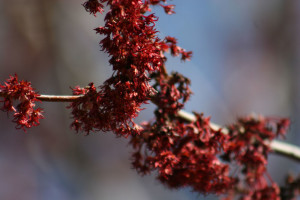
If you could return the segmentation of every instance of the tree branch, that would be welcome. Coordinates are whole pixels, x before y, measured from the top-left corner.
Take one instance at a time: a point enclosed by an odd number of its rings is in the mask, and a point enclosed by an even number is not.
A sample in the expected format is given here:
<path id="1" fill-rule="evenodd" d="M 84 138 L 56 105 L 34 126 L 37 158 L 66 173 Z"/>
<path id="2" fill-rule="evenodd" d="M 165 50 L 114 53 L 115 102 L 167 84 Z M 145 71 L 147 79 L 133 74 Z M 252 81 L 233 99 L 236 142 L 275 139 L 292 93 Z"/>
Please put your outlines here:
<path id="1" fill-rule="evenodd" d="M 280 155 L 282 155 L 288 157 L 297 161 L 300 161 L 300 148 L 298 146 L 286 143 L 281 141 L 275 140 L 273 140 L 270 144 L 271 149 L 276 153 Z"/>
<path id="2" fill-rule="evenodd" d="M 53 102 L 71 102 L 75 101 L 75 100 L 80 98 L 84 96 L 82 95 L 70 95 L 72 96 L 64 95 L 41 95 L 36 98 L 40 100 L 40 101 Z"/>
<path id="3" fill-rule="evenodd" d="M 297 161 L 300 161 L 300 149 L 298 146 L 286 143 L 281 141 L 275 140 L 274 139 L 271 143 L 267 141 L 264 142 L 269 143 L 270 146 L 273 151 L 277 154 L 282 155 L 288 157 Z M 194 115 L 183 110 L 180 110 L 178 113 L 179 116 L 184 119 L 191 122 L 196 120 L 196 118 Z M 212 129 L 216 130 L 220 130 L 218 129 L 222 128 L 222 133 L 227 134 L 228 134 L 228 129 L 224 128 L 223 129 L 220 125 L 213 123 L 210 124 L 210 125 Z"/>
<path id="4" fill-rule="evenodd" d="M 298 146 L 290 144 L 276 140 L 274 140 L 269 144 L 272 150 L 277 154 L 282 155 L 286 157 L 288 157 L 297 161 L 300 161 L 300 149 Z M 69 96 L 65 95 L 41 95 L 36 98 L 42 101 L 51 102 L 72 102 L 79 98 L 83 97 L 83 95 L 73 95 Z M 183 119 L 190 122 L 195 121 L 196 119 L 195 115 L 194 115 L 183 110 L 178 111 L 178 116 Z M 227 134 L 228 134 L 228 129 L 224 128 L 218 124 L 212 123 L 210 125 L 212 129 L 217 130 L 221 129 L 222 133 Z M 3 94 L 0 93 L 0 96 L 3 96 Z M 268 143 L 268 141 L 265 142 Z"/>

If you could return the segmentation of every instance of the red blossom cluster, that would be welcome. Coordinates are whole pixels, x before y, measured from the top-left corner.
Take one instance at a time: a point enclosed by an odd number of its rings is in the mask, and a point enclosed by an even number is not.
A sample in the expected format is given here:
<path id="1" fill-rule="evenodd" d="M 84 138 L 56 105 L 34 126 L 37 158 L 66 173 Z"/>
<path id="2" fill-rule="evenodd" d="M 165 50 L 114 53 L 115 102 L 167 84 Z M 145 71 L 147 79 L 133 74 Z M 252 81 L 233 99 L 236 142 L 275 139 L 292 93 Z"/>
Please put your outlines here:
<path id="1" fill-rule="evenodd" d="M 31 86 L 31 83 L 23 80 L 19 81 L 17 75 L 12 76 L 3 83 L 5 84 L 0 84 L 0 94 L 3 98 L 3 100 L 0 100 L 3 104 L 0 110 L 7 112 L 14 112 L 13 117 L 14 117 L 13 122 L 17 123 L 16 128 L 19 129 L 23 129 L 25 132 L 25 128 L 30 128 L 30 127 L 39 125 L 39 120 L 43 118 L 42 112 L 42 108 L 35 108 L 35 102 L 38 101 L 37 97 L 39 96 L 34 90 Z M 19 103 L 14 103 L 17 101 Z"/>
<path id="2" fill-rule="evenodd" d="M 298 177 L 295 177 L 291 174 L 286 177 L 286 185 L 280 188 L 280 193 L 281 199 L 296 199 L 297 195 L 298 197 L 300 193 L 300 178 L 299 174 Z"/>
<path id="3" fill-rule="evenodd" d="M 249 117 L 239 119 L 238 123 L 233 125 L 228 126 L 229 133 L 225 134 L 220 130 L 217 131 L 211 128 L 209 118 L 205 118 L 201 115 L 195 113 L 197 120 L 191 123 L 185 122 L 172 114 L 158 112 L 158 108 L 154 122 L 144 123 L 144 130 L 142 136 L 133 136 L 130 143 L 135 150 L 132 157 L 132 163 L 134 168 L 142 174 L 147 174 L 154 170 L 158 171 L 157 179 L 171 188 L 190 187 L 195 191 L 205 194 L 212 193 L 220 194 L 227 193 L 228 195 L 225 199 L 234 199 L 236 196 L 243 200 L 280 199 L 280 190 L 276 183 L 272 181 L 268 174 L 266 169 L 267 161 L 267 155 L 271 151 L 268 145 L 276 136 L 285 134 L 290 122 L 286 119 L 255 118 Z"/>
<path id="4" fill-rule="evenodd" d="M 221 162 L 218 157 L 224 150 L 228 137 L 220 132 L 210 128 L 209 118 L 204 118 L 203 115 L 196 114 L 197 120 L 191 123 L 186 123 L 174 116 L 167 119 L 160 114 L 156 114 L 157 120 L 153 123 L 148 123 L 144 125 L 145 130 L 141 136 L 133 136 L 130 142 L 135 150 L 132 157 L 133 161 L 133 167 L 142 174 L 146 174 L 157 169 L 158 173 L 157 179 L 171 188 L 190 187 L 195 191 L 206 194 L 211 193 L 215 193 L 219 194 L 231 189 L 236 180 L 229 176 L 229 165 Z"/>
<path id="5" fill-rule="evenodd" d="M 148 11 L 149 13 L 151 10 L 150 5 L 159 5 L 164 9 L 165 13 L 170 15 L 175 13 L 174 11 L 175 5 L 165 5 L 159 2 L 164 2 L 165 4 L 166 0 L 144 0 L 143 9 L 144 12 Z"/>
<path id="6" fill-rule="evenodd" d="M 90 1 L 86 1 L 83 5 L 85 8 L 87 12 L 89 12 L 95 16 L 96 16 L 96 13 L 100 12 L 102 15 L 103 10 L 104 12 L 103 7 L 104 7 L 103 4 L 102 4 L 97 0 L 88 0 Z"/>
<path id="7" fill-rule="evenodd" d="M 156 73 L 151 75 L 152 79 L 154 79 L 155 83 L 153 86 L 157 93 L 152 99 L 152 101 L 156 104 L 158 108 L 157 112 L 161 113 L 167 116 L 174 115 L 181 109 L 184 107 L 184 103 L 187 102 L 190 97 L 192 93 L 189 86 L 190 84 L 190 80 L 182 75 L 176 72 L 170 75 L 166 76 L 165 74 L 160 73 Z"/>
<path id="8" fill-rule="evenodd" d="M 157 4 L 161 1 L 147 1 L 143 2 L 139 0 L 108 1 L 106 0 L 89 0 L 83 4 L 86 10 L 94 15 L 98 12 L 102 13 L 103 3 L 107 3 L 109 10 L 105 17 L 105 25 L 95 29 L 97 33 L 105 36 L 100 43 L 103 51 L 107 52 L 110 57 L 109 63 L 113 66 L 114 73 L 97 91 L 94 86 L 87 90 L 86 97 L 79 99 L 70 106 L 74 119 L 72 126 L 76 131 L 84 130 L 87 134 L 91 131 L 113 131 L 118 135 L 128 136 L 129 135 L 140 134 L 141 128 L 132 121 L 138 114 L 141 109 L 141 105 L 147 102 L 157 92 L 149 83 L 151 74 L 158 73 L 163 70 L 165 59 L 164 52 L 171 48 L 171 54 L 176 56 L 181 54 L 183 60 L 188 60 L 192 54 L 177 46 L 176 38 L 167 37 L 165 41 L 160 40 L 156 34 L 157 32 L 154 27 L 157 17 L 153 14 L 145 15 L 145 11 L 148 10 L 148 6 Z M 94 106 L 86 106 L 86 99 Z M 85 113 L 85 115 L 80 114 Z"/>
<path id="9" fill-rule="evenodd" d="M 237 174 L 237 178 L 239 181 L 235 188 L 238 192 L 240 190 L 244 200 L 251 199 L 279 199 L 280 190 L 276 183 L 273 182 L 267 172 L 267 157 L 271 150 L 269 144 L 275 137 L 279 136 L 283 137 L 286 133 L 289 127 L 289 120 L 287 119 L 265 118 L 261 116 L 257 117 L 250 116 L 245 118 L 240 118 L 236 124 L 228 126 L 229 134 L 228 132 L 229 140 L 227 143 L 226 153 L 221 157 L 226 161 L 233 163 L 238 167 L 235 171 Z"/>
<path id="10" fill-rule="evenodd" d="M 186 60 L 190 60 L 192 55 L 192 51 L 187 51 L 178 46 L 177 45 L 177 39 L 173 37 L 167 36 L 165 39 L 165 43 L 167 47 L 171 50 L 171 55 L 173 56 L 177 56 L 181 55 L 181 60 L 185 61 Z M 165 48 L 167 49 L 166 46 Z"/>
<path id="11" fill-rule="evenodd" d="M 92 95 L 94 100 L 93 105 L 97 105 L 97 108 L 92 106 L 89 112 L 94 114 L 88 116 L 91 120 L 89 121 L 74 115 L 74 121 L 72 125 L 76 130 L 84 130 L 88 132 L 91 130 L 99 130 L 103 131 L 112 130 L 117 134 L 126 136 L 139 133 L 139 128 L 133 121 L 141 109 L 141 105 L 147 102 L 156 92 L 149 84 L 150 79 L 148 75 L 158 70 L 162 67 L 161 50 L 162 42 L 156 35 L 157 32 L 154 27 L 157 18 L 152 14 L 146 16 L 143 11 L 144 5 L 141 0 L 134 0 L 112 1 L 102 0 L 100 1 L 90 0 L 83 4 L 87 10 L 92 14 L 99 12 L 99 8 L 102 8 L 102 3 L 107 3 L 109 10 L 105 18 L 105 25 L 95 29 L 97 33 L 103 35 L 104 39 L 100 43 L 103 51 L 107 52 L 110 57 L 109 63 L 113 66 L 114 74 L 100 87 L 98 92 L 88 90 L 87 96 Z M 76 105 L 86 104 L 85 98 L 81 98 L 76 102 L 72 104 L 71 108 L 76 110 L 79 107 Z M 71 113 L 78 113 L 77 111 Z M 104 120 L 104 122 L 99 121 Z"/>

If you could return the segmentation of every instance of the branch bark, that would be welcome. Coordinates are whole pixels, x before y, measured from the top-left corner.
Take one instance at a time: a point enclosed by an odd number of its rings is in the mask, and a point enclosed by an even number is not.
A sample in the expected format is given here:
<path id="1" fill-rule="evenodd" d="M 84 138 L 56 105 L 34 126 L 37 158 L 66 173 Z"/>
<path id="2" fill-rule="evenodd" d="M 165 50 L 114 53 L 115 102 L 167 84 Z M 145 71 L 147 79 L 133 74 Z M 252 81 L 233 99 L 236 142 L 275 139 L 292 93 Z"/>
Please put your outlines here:
<path id="1" fill-rule="evenodd" d="M 288 157 L 297 161 L 300 161 L 300 149 L 298 146 L 286 143 L 281 141 L 275 140 L 271 142 L 266 141 L 267 144 L 268 142 L 270 146 L 274 153 L 287 157 Z M 82 97 L 82 95 L 73 95 L 69 96 L 65 95 L 41 95 L 36 98 L 42 101 L 51 102 L 72 102 L 76 100 L 77 99 Z M 183 119 L 187 121 L 191 122 L 196 120 L 196 117 L 192 114 L 183 110 L 178 111 L 178 116 Z M 221 129 L 222 133 L 227 134 L 228 134 L 228 129 L 224 128 L 218 124 L 212 123 L 210 125 L 212 129 L 217 130 Z M 0 92 L 0 96 L 2 96 L 1 94 Z"/>
<path id="2" fill-rule="evenodd" d="M 281 141 L 275 140 L 271 141 L 273 142 L 264 141 L 269 144 L 274 153 L 288 157 L 297 161 L 300 161 L 300 149 L 298 146 L 286 143 Z M 194 115 L 183 110 L 180 110 L 178 113 L 179 116 L 186 120 L 191 122 L 196 120 L 196 118 Z M 216 130 L 220 130 L 218 129 L 222 128 L 222 133 L 227 134 L 228 134 L 228 129 L 224 128 L 223 129 L 220 125 L 213 123 L 210 124 L 210 125 L 212 129 Z"/>
<path id="3" fill-rule="evenodd" d="M 53 102 L 72 102 L 79 98 L 80 98 L 84 95 L 76 95 L 78 96 L 74 95 L 69 96 L 67 95 L 41 95 L 36 98 L 40 100 L 40 101 Z"/>

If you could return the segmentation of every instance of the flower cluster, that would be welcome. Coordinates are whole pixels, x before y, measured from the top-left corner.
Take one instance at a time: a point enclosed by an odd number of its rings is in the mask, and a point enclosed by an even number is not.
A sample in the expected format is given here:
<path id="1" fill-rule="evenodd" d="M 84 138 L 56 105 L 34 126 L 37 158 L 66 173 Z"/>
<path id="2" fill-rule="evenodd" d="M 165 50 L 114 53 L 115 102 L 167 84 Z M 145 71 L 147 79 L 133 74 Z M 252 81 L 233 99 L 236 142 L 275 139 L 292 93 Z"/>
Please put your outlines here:
<path id="1" fill-rule="evenodd" d="M 300 193 L 300 177 L 293 177 L 292 175 L 288 175 L 286 178 L 286 185 L 280 188 L 280 193 L 281 199 L 296 199 L 296 195 L 297 197 Z"/>
<path id="2" fill-rule="evenodd" d="M 154 83 L 153 87 L 157 92 L 157 93 L 152 99 L 152 101 L 156 104 L 159 109 L 157 109 L 157 114 L 160 113 L 164 114 L 165 116 L 166 117 L 171 115 L 175 115 L 179 110 L 183 108 L 185 102 L 187 102 L 190 97 L 191 93 L 192 93 L 189 86 L 190 84 L 190 80 L 177 72 L 165 77 L 165 74 L 161 73 L 152 74 L 151 76 L 155 81 L 155 85 Z M 161 115 L 160 118 L 162 117 Z"/>
<path id="3" fill-rule="evenodd" d="M 178 46 L 177 45 L 177 39 L 173 37 L 167 36 L 165 39 L 165 43 L 171 51 L 171 55 L 173 56 L 177 56 L 181 55 L 181 60 L 185 61 L 186 60 L 190 60 L 192 55 L 192 52 L 191 51 L 187 51 L 182 48 Z"/>
<path id="4" fill-rule="evenodd" d="M 182 60 L 187 60 L 191 57 L 191 52 L 187 52 L 183 49 L 177 46 L 177 42 L 175 38 L 168 37 L 163 41 L 158 38 L 154 26 L 157 19 L 154 14 L 145 15 L 145 11 L 149 10 L 149 5 L 153 5 L 160 4 L 160 1 L 147 1 L 143 2 L 139 0 L 110 1 L 104 0 L 89 0 L 83 4 L 86 10 L 94 15 L 98 12 L 102 13 L 103 3 L 107 3 L 109 10 L 105 18 L 105 26 L 96 28 L 96 32 L 104 36 L 104 38 L 100 43 L 102 50 L 108 53 L 110 57 L 109 63 L 113 66 L 114 73 L 103 85 L 99 87 L 99 91 L 93 90 L 88 90 L 85 98 L 81 98 L 68 107 L 72 108 L 73 120 L 72 126 L 76 131 L 84 130 L 87 134 L 91 131 L 113 131 L 118 135 L 128 136 L 140 133 L 141 129 L 133 120 L 138 114 L 141 109 L 141 105 L 145 103 L 158 92 L 149 83 L 150 79 L 154 77 L 152 74 L 159 74 L 164 68 L 165 57 L 163 53 L 171 49 L 171 54 L 175 56 L 181 54 Z M 165 81 L 159 80 L 161 84 L 168 85 L 173 81 L 175 85 L 179 76 L 174 76 L 174 79 Z M 172 6 L 166 6 L 161 4 L 168 14 L 171 10 Z M 94 106 L 84 106 L 87 104 L 86 99 Z M 181 84 L 179 90 L 183 90 L 185 86 Z M 168 89 L 174 90 L 174 86 Z M 177 91 L 177 95 L 180 95 L 180 91 Z M 176 96 L 173 102 L 176 104 Z M 170 95 L 175 95 L 174 91 Z M 85 116 L 80 114 L 85 112 Z"/>
<path id="5" fill-rule="evenodd" d="M 159 2 L 164 2 L 165 4 L 166 0 L 145 0 L 144 3 L 143 8 L 144 12 L 148 11 L 149 13 L 151 10 L 150 5 L 159 5 L 164 9 L 165 13 L 170 15 L 175 13 L 174 11 L 175 5 L 165 5 Z"/>
<path id="6" fill-rule="evenodd" d="M 14 112 L 13 117 L 14 117 L 13 122 L 17 123 L 16 128 L 19 129 L 23 129 L 25 132 L 25 128 L 30 128 L 30 127 L 39 125 L 39 120 L 43 118 L 42 112 L 42 108 L 35 108 L 35 102 L 38 101 L 37 97 L 39 96 L 34 90 L 31 86 L 31 83 L 26 81 L 19 81 L 17 75 L 10 77 L 4 84 L 0 84 L 0 97 L 4 98 L 0 102 L 4 103 L 0 110 L 7 112 Z M 13 104 L 17 101 L 16 105 Z"/>
<path id="7" fill-rule="evenodd" d="M 85 8 L 87 12 L 89 12 L 95 16 L 96 16 L 96 13 L 100 12 L 102 15 L 103 10 L 104 12 L 103 7 L 104 7 L 103 4 L 102 4 L 97 0 L 88 0 L 90 1 L 86 1 L 83 5 Z"/>
<path id="8" fill-rule="evenodd" d="M 160 120 L 153 123 L 148 123 L 144 125 L 145 129 L 142 136 L 133 136 L 130 143 L 135 150 L 132 157 L 133 161 L 133 167 L 142 174 L 146 174 L 157 169 L 158 173 L 157 178 L 164 184 L 171 188 L 190 187 L 197 192 L 206 194 L 211 193 L 224 193 L 234 185 L 236 179 L 229 177 L 229 165 L 221 162 L 218 157 L 225 149 L 228 138 L 219 131 L 212 130 L 210 126 L 209 118 L 204 118 L 203 115 L 196 114 L 197 118 L 196 122 L 188 123 L 176 119 L 165 121 L 163 125 Z M 157 115 L 159 119 L 161 115 Z"/>
<path id="9" fill-rule="evenodd" d="M 157 106 L 154 122 L 143 123 L 143 130 L 141 135 L 132 136 L 130 143 L 133 147 L 135 151 L 132 156 L 132 163 L 134 168 L 142 174 L 146 174 L 157 169 L 158 173 L 157 178 L 164 184 L 171 188 L 190 187 L 195 191 L 206 194 L 211 193 L 223 193 L 232 187 L 236 180 L 229 176 L 229 166 L 221 162 L 218 157 L 223 151 L 226 146 L 227 136 L 218 131 L 214 130 L 210 127 L 209 118 L 205 118 L 201 115 L 195 113 L 197 117 L 197 121 L 188 123 L 178 117 L 178 111 L 183 108 L 185 102 L 189 99 L 191 92 L 189 87 L 190 81 L 182 75 L 177 73 L 173 73 L 169 75 L 164 72 L 152 74 L 152 78 L 155 82 L 153 86 L 158 92 L 152 100 Z M 177 54 L 170 53 L 176 57 Z"/>
<path id="10" fill-rule="evenodd" d="M 288 129 L 289 121 L 286 119 L 257 118 L 249 117 L 239 119 L 238 123 L 228 126 L 229 133 L 225 134 L 220 130 L 215 130 L 210 127 L 210 118 L 205 118 L 201 115 L 195 113 L 197 120 L 191 123 L 189 123 L 172 116 L 167 117 L 157 110 L 156 113 L 156 121 L 144 123 L 144 130 L 142 135 L 132 137 L 130 143 L 136 151 L 132 155 L 132 165 L 140 174 L 147 174 L 154 170 L 158 171 L 158 180 L 171 188 L 186 187 L 190 187 L 195 191 L 205 194 L 212 193 L 221 194 L 226 192 L 228 196 L 224 199 L 233 199 L 237 197 L 244 200 L 251 199 L 280 199 L 280 190 L 276 183 L 272 181 L 268 174 L 266 169 L 267 161 L 267 156 L 270 151 L 269 142 L 273 140 L 277 135 L 284 135 Z"/>
<path id="11" fill-rule="evenodd" d="M 238 191 L 243 191 L 242 193 L 243 199 L 279 199 L 279 187 L 272 180 L 268 174 L 266 169 L 267 163 L 267 156 L 271 150 L 268 143 L 278 136 L 284 136 L 286 133 L 289 126 L 289 120 L 285 119 L 265 118 L 260 116 L 255 118 L 251 116 L 244 118 L 240 118 L 236 124 L 228 126 L 229 134 L 229 140 L 227 144 L 226 153 L 222 156 L 224 160 L 234 163 L 238 168 L 234 171 L 239 171 L 237 178 L 239 181 L 235 188 Z M 271 181 L 271 185 L 267 183 Z"/>
<path id="12" fill-rule="evenodd" d="M 90 0 L 83 4 L 88 12 L 94 14 L 101 11 L 102 5 L 105 1 L 110 9 L 105 18 L 105 26 L 96 28 L 96 32 L 104 36 L 104 38 L 100 43 L 102 50 L 108 53 L 110 57 L 109 61 L 113 68 L 114 72 L 112 76 L 100 87 L 98 93 L 93 90 L 92 94 L 93 98 L 88 100 L 97 100 L 92 105 L 97 105 L 97 109 L 93 106 L 89 112 L 94 114 L 86 116 L 91 120 L 83 120 L 75 114 L 73 126 L 76 130 L 84 130 L 88 132 L 92 130 L 99 130 L 103 131 L 112 130 L 117 134 L 126 136 L 139 133 L 139 127 L 132 121 L 141 109 L 141 105 L 149 100 L 156 92 L 149 84 L 149 74 L 160 70 L 162 65 L 161 52 L 161 47 L 163 43 L 156 35 L 157 31 L 153 28 L 157 19 L 153 14 L 147 16 L 143 14 L 144 4 L 139 0 L 110 1 L 102 0 L 100 1 Z M 80 104 L 86 104 L 85 98 L 82 98 L 69 107 L 73 108 Z M 91 91 L 89 90 L 87 95 L 89 96 Z M 79 113 L 75 111 L 71 113 Z"/>

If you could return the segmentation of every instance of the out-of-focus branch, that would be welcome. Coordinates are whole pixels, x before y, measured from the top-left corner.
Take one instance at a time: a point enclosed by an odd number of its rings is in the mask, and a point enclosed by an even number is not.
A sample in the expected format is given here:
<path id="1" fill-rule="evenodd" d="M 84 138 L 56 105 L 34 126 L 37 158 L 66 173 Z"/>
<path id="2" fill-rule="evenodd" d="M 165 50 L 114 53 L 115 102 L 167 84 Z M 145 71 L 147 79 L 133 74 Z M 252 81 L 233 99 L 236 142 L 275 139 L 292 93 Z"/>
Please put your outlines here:
<path id="1" fill-rule="evenodd" d="M 281 155 L 291 158 L 297 161 L 300 161 L 300 148 L 298 146 L 286 143 L 281 141 L 275 140 L 273 140 L 270 144 L 271 147 L 274 152 Z"/>
<path id="2" fill-rule="evenodd" d="M 291 158 L 295 160 L 300 161 L 300 149 L 298 146 L 286 143 L 281 141 L 275 140 L 274 140 L 270 143 L 269 144 L 270 146 L 273 151 L 277 154 L 285 156 Z M 194 115 L 183 110 L 180 110 L 178 113 L 179 116 L 184 119 L 191 122 L 196 120 L 196 118 Z M 219 130 L 221 128 L 222 133 L 227 134 L 228 134 L 228 129 L 224 128 L 223 129 L 220 125 L 213 123 L 211 123 L 211 128 L 215 130 Z M 266 143 L 268 142 L 267 140 Z"/>
<path id="3" fill-rule="evenodd" d="M 180 117 L 187 121 L 192 122 L 196 120 L 196 116 L 191 113 L 187 112 L 183 110 L 180 110 L 178 113 L 179 117 Z M 222 133 L 227 134 L 228 134 L 228 129 L 224 128 L 223 128 L 219 125 L 211 122 L 210 125 L 211 128 L 215 130 L 220 130 L 218 129 L 222 128 Z"/>

